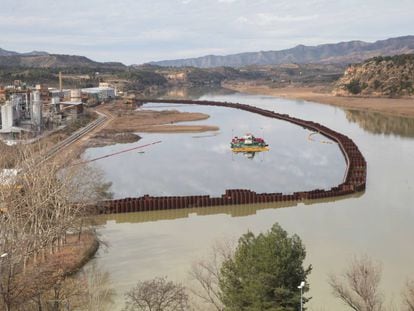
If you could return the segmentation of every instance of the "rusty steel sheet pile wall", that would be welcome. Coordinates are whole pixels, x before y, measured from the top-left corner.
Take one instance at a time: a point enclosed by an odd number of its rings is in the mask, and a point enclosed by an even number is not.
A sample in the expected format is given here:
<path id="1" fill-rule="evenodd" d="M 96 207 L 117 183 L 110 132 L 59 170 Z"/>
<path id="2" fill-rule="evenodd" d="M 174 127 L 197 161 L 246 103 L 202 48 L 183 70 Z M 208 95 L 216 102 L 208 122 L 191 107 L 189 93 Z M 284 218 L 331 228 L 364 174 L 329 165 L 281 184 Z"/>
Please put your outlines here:
<path id="1" fill-rule="evenodd" d="M 344 156 L 347 166 L 343 183 L 333 187 L 329 190 L 317 189 L 309 191 L 295 192 L 293 194 L 273 193 L 258 193 L 244 189 L 236 189 L 226 190 L 224 194 L 219 197 L 210 197 L 209 195 L 189 196 L 169 196 L 165 197 L 144 195 L 140 197 L 112 200 L 101 202 L 97 204 L 97 212 L 101 214 L 124 213 L 159 210 L 177 209 L 246 204 L 312 200 L 317 199 L 338 197 L 364 191 L 366 186 L 367 164 L 362 154 L 354 142 L 348 137 L 344 135 L 315 122 L 302 120 L 297 118 L 252 106 L 236 103 L 209 101 L 177 100 L 155 100 L 150 99 L 138 101 L 142 103 L 150 102 L 155 103 L 188 104 L 198 105 L 217 106 L 238 109 L 289 122 L 319 133 L 336 142 L 339 146 Z"/>

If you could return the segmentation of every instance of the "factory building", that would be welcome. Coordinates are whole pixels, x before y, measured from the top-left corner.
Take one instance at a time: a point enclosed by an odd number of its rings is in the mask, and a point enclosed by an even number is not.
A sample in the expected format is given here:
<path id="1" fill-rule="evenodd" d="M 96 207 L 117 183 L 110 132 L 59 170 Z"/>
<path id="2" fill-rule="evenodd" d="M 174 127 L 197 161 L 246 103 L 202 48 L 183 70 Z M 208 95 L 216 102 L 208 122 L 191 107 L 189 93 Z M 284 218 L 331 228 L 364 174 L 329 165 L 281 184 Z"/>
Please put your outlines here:
<path id="1" fill-rule="evenodd" d="M 116 89 L 112 87 L 107 83 L 100 83 L 98 87 L 79 89 L 62 89 L 61 78 L 59 89 L 53 88 L 48 88 L 44 85 L 39 84 L 34 87 L 27 87 L 19 81 L 15 81 L 15 85 L 11 85 L 4 87 L 0 87 L 0 136 L 9 138 L 16 137 L 15 133 L 20 133 L 20 137 L 34 137 L 44 130 L 52 130 L 58 127 L 66 125 L 79 117 L 84 111 L 84 104 L 91 105 L 97 105 L 105 101 L 115 99 L 116 95 Z"/>
<path id="2" fill-rule="evenodd" d="M 10 95 L 10 98 L 1 107 L 1 126 L 0 133 L 19 133 L 22 131 L 41 131 L 43 124 L 43 104 L 40 98 L 41 93 L 39 91 L 35 91 L 30 94 L 26 93 L 18 93 Z"/>
<path id="3" fill-rule="evenodd" d="M 100 100 L 103 101 L 114 99 L 115 99 L 116 95 L 116 91 L 114 87 L 110 87 L 108 83 L 100 83 L 99 87 L 87 88 L 82 89 L 82 93 L 92 97 L 95 97 Z"/>

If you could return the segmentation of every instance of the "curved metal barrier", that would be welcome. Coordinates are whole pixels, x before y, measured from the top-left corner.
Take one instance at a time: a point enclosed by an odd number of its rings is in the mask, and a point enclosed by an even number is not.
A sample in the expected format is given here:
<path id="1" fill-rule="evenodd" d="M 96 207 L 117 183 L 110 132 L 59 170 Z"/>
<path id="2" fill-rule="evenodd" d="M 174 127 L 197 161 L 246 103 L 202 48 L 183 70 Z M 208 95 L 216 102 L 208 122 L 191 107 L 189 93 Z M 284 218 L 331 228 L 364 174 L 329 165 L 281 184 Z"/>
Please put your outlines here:
<path id="1" fill-rule="evenodd" d="M 210 197 L 209 195 L 189 196 L 169 196 L 165 197 L 144 195 L 140 197 L 119 199 L 100 202 L 96 206 L 98 214 L 125 213 L 146 211 L 218 206 L 293 201 L 302 201 L 343 196 L 359 192 L 364 191 L 366 186 L 367 164 L 362 154 L 354 142 L 348 137 L 342 134 L 332 130 L 322 125 L 311 121 L 307 121 L 292 117 L 286 114 L 282 114 L 252 106 L 236 103 L 209 101 L 177 100 L 149 100 L 140 100 L 139 102 L 186 104 L 217 106 L 239 109 L 258 114 L 271 118 L 275 118 L 289 122 L 319 133 L 332 140 L 337 142 L 345 158 L 347 166 L 344 181 L 340 184 L 328 190 L 318 189 L 290 194 L 276 193 L 257 193 L 249 190 L 241 189 L 236 189 L 226 190 L 224 194 L 219 197 Z"/>

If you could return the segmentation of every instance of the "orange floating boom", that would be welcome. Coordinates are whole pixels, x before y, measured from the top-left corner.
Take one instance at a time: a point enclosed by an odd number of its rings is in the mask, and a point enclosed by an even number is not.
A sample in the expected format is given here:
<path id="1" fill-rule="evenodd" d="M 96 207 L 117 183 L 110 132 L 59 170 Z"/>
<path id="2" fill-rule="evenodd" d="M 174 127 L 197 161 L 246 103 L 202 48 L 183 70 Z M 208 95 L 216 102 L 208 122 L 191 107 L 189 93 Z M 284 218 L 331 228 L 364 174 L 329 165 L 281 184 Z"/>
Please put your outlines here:
<path id="1" fill-rule="evenodd" d="M 84 164 L 92 162 L 106 158 L 124 153 L 139 149 L 153 145 L 163 142 L 161 141 L 155 141 L 157 142 L 150 143 L 148 144 L 135 147 L 120 151 L 110 154 L 96 158 L 89 160 L 77 163 L 72 166 L 83 164 Z"/>

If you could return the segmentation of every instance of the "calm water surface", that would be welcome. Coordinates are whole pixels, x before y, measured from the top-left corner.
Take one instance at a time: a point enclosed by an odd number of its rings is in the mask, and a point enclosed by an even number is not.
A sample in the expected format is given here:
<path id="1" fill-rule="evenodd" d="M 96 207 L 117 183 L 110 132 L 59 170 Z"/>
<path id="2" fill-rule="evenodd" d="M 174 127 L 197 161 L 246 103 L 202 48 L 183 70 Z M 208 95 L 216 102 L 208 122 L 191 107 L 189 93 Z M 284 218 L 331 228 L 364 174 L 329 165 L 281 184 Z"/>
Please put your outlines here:
<path id="1" fill-rule="evenodd" d="M 103 169 L 108 179 L 113 182 L 112 190 L 116 197 L 139 196 L 146 194 L 157 195 L 185 195 L 208 194 L 216 196 L 223 194 L 225 189 L 249 189 L 260 192 L 279 192 L 288 193 L 319 188 L 329 188 L 342 182 L 344 176 L 345 164 L 343 156 L 338 146 L 325 138 L 315 136 L 311 138 L 317 142 L 309 141 L 310 131 L 283 121 L 268 118 L 247 112 L 229 108 L 186 105 L 146 104 L 143 109 L 162 110 L 175 109 L 188 112 L 202 112 L 211 116 L 208 120 L 193 122 L 197 124 L 207 124 L 220 126 L 220 130 L 216 132 L 181 134 L 139 134 L 143 137 L 139 142 L 131 144 L 121 144 L 100 148 L 90 148 L 83 157 L 91 159 L 141 145 L 162 140 L 162 143 L 137 151 L 103 159 L 98 162 L 99 167 Z M 252 159 L 243 154 L 232 154 L 230 147 L 231 138 L 235 135 L 241 136 L 250 132 L 265 138 L 270 147 L 270 152 L 256 153 Z"/>
<path id="2" fill-rule="evenodd" d="M 312 264 L 314 269 L 309 279 L 312 299 L 309 305 L 309 310 L 346 310 L 331 294 L 327 279 L 330 273 L 340 273 L 354 255 L 365 254 L 381 262 L 383 269 L 382 289 L 392 301 L 400 301 L 400 291 L 409 276 L 414 278 L 414 249 L 412 245 L 414 234 L 414 163 L 414 125 L 411 119 L 389 118 L 374 114 L 345 111 L 339 108 L 307 102 L 241 94 L 216 95 L 211 93 L 200 98 L 249 104 L 321 123 L 353 138 L 368 161 L 368 177 L 367 190 L 364 194 L 340 200 L 322 202 L 309 205 L 300 204 L 283 208 L 279 205 L 267 206 L 262 205 L 231 207 L 224 209 L 201 209 L 116 215 L 101 220 L 105 224 L 99 231 L 109 244 L 107 250 L 101 249 L 95 261 L 110 274 L 118 295 L 115 299 L 118 309 L 122 308 L 122 294 L 140 280 L 167 275 L 169 279 L 189 283 L 188 272 L 192 262 L 206 253 L 215 240 L 230 237 L 237 238 L 248 230 L 258 233 L 267 230 L 277 221 L 290 233 L 297 233 L 305 243 L 308 253 L 307 262 Z M 146 149 L 144 154 L 134 152 L 96 162 L 113 184 L 113 191 L 117 197 L 151 194 L 159 195 L 203 193 L 216 195 L 228 188 L 248 188 L 261 192 L 276 191 L 291 192 L 299 190 L 330 187 L 342 181 L 345 165 L 337 145 L 308 141 L 308 131 L 289 124 L 240 111 L 218 108 L 184 106 L 168 108 L 186 111 L 198 111 L 210 114 L 211 119 L 194 123 L 220 126 L 219 133 L 188 134 L 140 134 L 144 138 L 136 144 L 127 144 L 87 150 L 84 157 L 90 158 L 161 139 L 162 143 Z M 232 155 L 227 148 L 232 134 L 240 135 L 248 131 L 263 137 L 270 143 L 271 151 L 248 159 L 242 155 Z"/>

